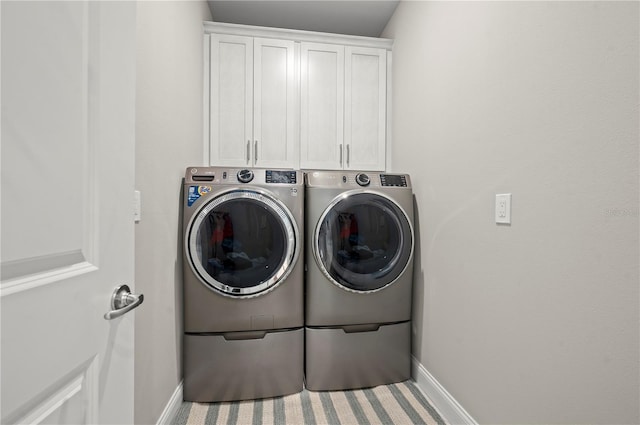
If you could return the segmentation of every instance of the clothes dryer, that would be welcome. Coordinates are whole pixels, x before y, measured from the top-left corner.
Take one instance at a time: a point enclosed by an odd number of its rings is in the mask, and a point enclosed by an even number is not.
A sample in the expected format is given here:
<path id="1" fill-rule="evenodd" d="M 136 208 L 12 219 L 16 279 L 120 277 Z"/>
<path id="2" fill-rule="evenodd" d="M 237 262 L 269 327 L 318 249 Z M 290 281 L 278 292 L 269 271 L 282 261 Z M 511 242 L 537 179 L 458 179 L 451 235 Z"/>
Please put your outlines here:
<path id="1" fill-rule="evenodd" d="M 306 259 L 307 265 L 305 307 L 306 387 L 311 390 L 335 390 L 366 387 L 402 381 L 410 378 L 410 326 L 413 277 L 413 197 L 409 175 L 396 174 L 331 171 L 310 171 L 306 177 Z"/>
<path id="2" fill-rule="evenodd" d="M 184 244 L 183 254 L 184 286 L 184 339 L 183 343 L 184 399 L 188 401 L 207 402 L 265 398 L 300 392 L 303 387 L 304 334 L 303 297 L 304 182 L 302 172 L 290 170 L 236 169 L 212 167 L 191 167 L 186 170 L 184 185 L 183 216 Z"/>

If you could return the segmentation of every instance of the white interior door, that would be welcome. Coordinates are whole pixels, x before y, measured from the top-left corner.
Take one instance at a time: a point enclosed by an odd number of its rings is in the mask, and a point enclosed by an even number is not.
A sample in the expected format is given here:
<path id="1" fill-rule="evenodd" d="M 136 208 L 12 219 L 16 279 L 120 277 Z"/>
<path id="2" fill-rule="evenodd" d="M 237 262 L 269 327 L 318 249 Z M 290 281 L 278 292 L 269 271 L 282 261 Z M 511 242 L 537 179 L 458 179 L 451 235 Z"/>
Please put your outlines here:
<path id="1" fill-rule="evenodd" d="M 110 309 L 110 298 L 116 285 L 127 284 L 133 288 L 133 209 L 135 110 L 135 2 L 2 1 L 0 5 L 1 25 L 1 91 L 2 113 L 1 202 L 2 222 L 1 235 L 2 277 L 0 285 L 1 321 L 1 423 L 133 423 L 133 312 L 109 321 L 102 316 Z"/>

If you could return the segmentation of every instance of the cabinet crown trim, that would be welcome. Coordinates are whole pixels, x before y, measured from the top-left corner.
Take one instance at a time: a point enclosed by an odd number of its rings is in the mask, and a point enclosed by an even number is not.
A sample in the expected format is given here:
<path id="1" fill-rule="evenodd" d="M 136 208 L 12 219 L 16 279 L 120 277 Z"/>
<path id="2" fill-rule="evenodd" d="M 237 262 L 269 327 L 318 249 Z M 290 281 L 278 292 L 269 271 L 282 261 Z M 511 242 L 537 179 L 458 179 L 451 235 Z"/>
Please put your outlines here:
<path id="1" fill-rule="evenodd" d="M 203 27 L 205 34 L 220 34 L 239 35 L 256 37 L 285 39 L 300 42 L 310 42 L 334 44 L 345 44 L 353 46 L 382 48 L 388 50 L 392 50 L 393 44 L 393 39 L 358 36 L 308 31 L 266 27 L 224 23 L 205 21 Z"/>

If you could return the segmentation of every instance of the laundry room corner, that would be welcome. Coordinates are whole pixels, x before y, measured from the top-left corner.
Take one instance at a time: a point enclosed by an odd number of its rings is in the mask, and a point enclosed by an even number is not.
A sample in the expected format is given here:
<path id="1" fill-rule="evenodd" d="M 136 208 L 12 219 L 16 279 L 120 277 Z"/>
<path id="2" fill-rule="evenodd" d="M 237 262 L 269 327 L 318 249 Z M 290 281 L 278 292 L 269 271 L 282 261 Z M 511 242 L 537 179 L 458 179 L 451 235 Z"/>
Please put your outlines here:
<path id="1" fill-rule="evenodd" d="M 211 20 L 209 7 L 205 1 L 141 1 L 137 7 L 137 58 L 136 125 L 136 176 L 135 187 L 141 194 L 141 219 L 135 226 L 135 283 L 137 292 L 144 293 L 148 302 L 136 312 L 135 346 L 135 424 L 154 424 L 166 416 L 165 409 L 181 382 L 182 288 L 182 273 L 180 223 L 180 199 L 181 182 L 186 166 L 202 163 L 202 21 Z"/>

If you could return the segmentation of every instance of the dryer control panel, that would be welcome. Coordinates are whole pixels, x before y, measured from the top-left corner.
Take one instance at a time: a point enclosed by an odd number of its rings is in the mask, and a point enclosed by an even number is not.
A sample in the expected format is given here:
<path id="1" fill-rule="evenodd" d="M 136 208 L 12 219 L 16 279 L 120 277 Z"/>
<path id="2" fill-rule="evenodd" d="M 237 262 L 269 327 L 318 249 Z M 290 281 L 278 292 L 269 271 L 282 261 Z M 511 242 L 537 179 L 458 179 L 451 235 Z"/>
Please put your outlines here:
<path id="1" fill-rule="evenodd" d="M 374 189 L 378 188 L 401 189 L 411 189 L 410 175 L 406 174 L 396 174 L 362 171 L 340 171 L 318 170 L 316 171 L 308 171 L 306 174 L 307 187 L 318 187 L 350 189 Z"/>
<path id="2" fill-rule="evenodd" d="M 381 184 L 384 188 L 384 186 L 407 187 L 407 182 L 406 175 L 381 174 L 380 176 Z"/>

